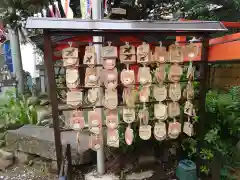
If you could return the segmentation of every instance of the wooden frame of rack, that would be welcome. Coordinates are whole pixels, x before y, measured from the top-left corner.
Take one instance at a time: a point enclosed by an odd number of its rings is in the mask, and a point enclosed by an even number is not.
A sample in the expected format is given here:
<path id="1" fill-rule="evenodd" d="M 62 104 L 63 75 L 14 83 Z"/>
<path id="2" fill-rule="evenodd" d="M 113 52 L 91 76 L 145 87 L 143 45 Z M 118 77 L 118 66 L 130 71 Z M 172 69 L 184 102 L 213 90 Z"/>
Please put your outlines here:
<path id="1" fill-rule="evenodd" d="M 27 28 L 32 29 L 43 29 L 44 37 L 44 62 L 48 79 L 49 91 L 50 100 L 51 100 L 53 120 L 54 133 L 56 152 L 58 166 L 58 170 L 60 170 L 62 158 L 61 132 L 59 122 L 59 113 L 57 96 L 56 91 L 56 83 L 55 79 L 52 47 L 51 38 L 53 36 L 82 35 L 102 36 L 107 38 L 117 36 L 136 36 L 158 34 L 169 36 L 193 36 L 200 37 L 202 45 L 201 56 L 201 61 L 198 61 L 200 68 L 200 80 L 199 113 L 199 120 L 200 122 L 197 129 L 197 133 L 202 137 L 204 136 L 203 132 L 205 117 L 205 99 L 207 91 L 208 67 L 209 43 L 209 35 L 216 32 L 223 31 L 228 31 L 221 22 L 201 21 L 168 21 L 122 21 L 100 20 L 88 20 L 72 19 L 50 18 L 29 18 L 27 21 Z M 203 139 L 198 145 L 198 150 L 200 149 Z M 197 161 L 197 169 L 199 172 L 199 161 Z"/>

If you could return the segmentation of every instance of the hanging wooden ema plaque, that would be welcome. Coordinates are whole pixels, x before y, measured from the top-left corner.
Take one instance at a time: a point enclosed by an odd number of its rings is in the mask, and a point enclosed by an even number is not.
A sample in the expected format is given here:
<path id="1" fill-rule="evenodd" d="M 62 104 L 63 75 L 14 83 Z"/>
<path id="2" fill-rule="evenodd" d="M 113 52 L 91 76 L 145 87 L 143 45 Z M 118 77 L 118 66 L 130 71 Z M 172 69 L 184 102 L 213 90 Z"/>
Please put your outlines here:
<path id="1" fill-rule="evenodd" d="M 85 87 L 92 87 L 87 90 L 87 98 L 86 100 L 87 104 L 93 105 L 94 106 L 97 102 L 99 99 L 99 90 L 98 85 L 99 75 L 97 74 L 97 70 L 95 66 L 96 64 L 96 54 L 95 47 L 94 47 L 91 42 L 88 47 L 87 45 L 85 48 L 85 53 L 83 61 L 83 65 L 84 64 L 88 66 L 86 69 L 85 74 Z"/>
<path id="2" fill-rule="evenodd" d="M 173 139 L 176 139 L 179 135 L 181 131 L 181 125 L 178 121 L 177 123 L 176 116 L 177 118 L 180 114 L 180 106 L 178 102 L 170 102 L 168 105 L 168 113 L 169 117 L 173 119 L 173 122 L 170 122 L 169 125 L 168 132 L 168 136 Z"/>
<path id="3" fill-rule="evenodd" d="M 143 41 L 142 45 L 138 46 L 137 49 L 137 62 L 141 64 L 145 64 L 150 62 L 151 56 L 150 45 L 144 42 Z"/>
<path id="4" fill-rule="evenodd" d="M 73 66 L 78 66 L 79 64 L 78 52 L 78 48 L 76 48 L 72 47 L 72 42 L 69 42 L 69 47 L 65 49 L 63 49 L 62 53 L 63 65 L 64 67 Z"/>
<path id="5" fill-rule="evenodd" d="M 85 122 L 83 114 L 83 112 L 78 110 L 74 110 L 76 111 L 72 111 L 70 119 L 70 123 L 72 128 L 73 129 L 77 131 L 81 131 L 84 127 L 85 126 Z"/>
<path id="6" fill-rule="evenodd" d="M 131 64 L 136 62 L 136 51 L 134 46 L 131 46 L 127 41 L 124 46 L 120 46 L 120 62 L 126 64 Z"/>
<path id="7" fill-rule="evenodd" d="M 117 58 L 118 56 L 117 51 L 117 47 L 110 45 L 113 44 L 109 41 L 108 40 L 108 45 L 103 47 L 102 46 L 102 50 L 101 54 L 102 58 L 112 58 L 110 59 L 114 58 Z"/>
<path id="8" fill-rule="evenodd" d="M 92 150 L 96 151 L 100 149 L 103 144 L 103 140 L 102 140 L 101 136 L 95 134 L 91 134 L 90 137 L 89 146 Z"/>
<path id="9" fill-rule="evenodd" d="M 140 122 L 139 131 L 139 135 L 141 139 L 145 140 L 149 140 L 151 137 L 151 125 L 148 125 L 149 117 L 149 113 L 147 108 L 145 106 L 143 109 L 139 111 L 138 116 Z"/>
<path id="10" fill-rule="evenodd" d="M 150 61 L 150 57 L 151 53 L 149 44 L 148 44 L 144 42 L 143 43 L 142 45 L 138 46 L 137 51 L 137 57 L 138 63 L 142 64 L 143 66 L 144 67 L 140 67 L 138 73 L 138 82 L 141 86 L 139 88 L 139 98 L 140 102 L 145 103 L 149 100 L 150 92 L 150 86 L 152 82 L 152 78 L 151 74 L 150 69 L 147 65 Z"/>
<path id="11" fill-rule="evenodd" d="M 140 87 L 139 88 L 139 101 L 143 103 L 145 103 L 149 101 L 150 93 L 150 87 L 148 86 L 142 86 Z"/>
<path id="12" fill-rule="evenodd" d="M 108 129 L 107 132 L 107 145 L 113 147 L 118 148 L 119 146 L 119 134 L 118 129 Z"/>
<path id="13" fill-rule="evenodd" d="M 103 65 L 104 69 L 109 70 L 110 70 L 114 69 L 116 65 L 117 51 L 117 47 L 113 46 L 111 46 L 111 42 L 108 42 L 108 46 L 106 46 L 102 47 L 102 52 L 101 56 L 102 56 Z"/>
<path id="14" fill-rule="evenodd" d="M 96 134 L 100 134 L 102 126 L 101 117 L 101 111 L 98 109 L 94 109 L 93 111 L 89 111 L 88 114 L 88 120 L 89 128 L 90 132 Z"/>
<path id="15" fill-rule="evenodd" d="M 155 123 L 154 130 L 154 136 L 156 140 L 161 141 L 165 140 L 167 136 L 165 135 L 167 135 L 166 128 L 166 124 L 165 122 L 157 121 L 159 122 Z"/>
<path id="16" fill-rule="evenodd" d="M 116 109 L 114 110 L 106 110 L 106 125 L 108 129 L 107 130 L 107 145 L 113 147 L 119 147 L 119 133 L 117 128 L 118 128 L 119 121 L 118 118 L 118 110 Z"/>
<path id="17" fill-rule="evenodd" d="M 137 62 L 143 65 L 143 67 L 140 67 L 138 73 L 138 82 L 142 85 L 146 85 L 152 82 L 152 79 L 150 69 L 151 68 L 145 66 L 150 62 L 150 59 L 151 53 L 149 44 L 145 43 L 141 44 L 143 45 L 138 46 L 137 51 Z"/>
<path id="18" fill-rule="evenodd" d="M 165 64 L 158 64 L 158 66 L 155 71 L 155 76 L 156 80 L 159 85 L 164 83 L 166 76 L 166 72 L 165 68 L 166 70 Z"/>
<path id="19" fill-rule="evenodd" d="M 155 85 L 153 87 L 153 95 L 156 100 L 160 102 L 158 104 L 154 104 L 154 117 L 158 120 L 162 121 L 166 120 L 168 116 L 167 111 L 167 106 L 161 102 L 165 100 L 166 100 L 167 96 L 167 89 L 165 85 L 159 85 L 161 86 Z"/>
<path id="20" fill-rule="evenodd" d="M 90 104 L 95 105 L 99 99 L 99 88 L 92 88 L 88 90 L 87 95 L 87 100 L 88 104 Z"/>
<path id="21" fill-rule="evenodd" d="M 112 58 L 113 59 L 108 58 L 104 58 L 106 59 L 103 59 L 103 65 L 104 69 L 111 70 L 115 68 L 116 64 L 116 59 Z"/>
<path id="22" fill-rule="evenodd" d="M 181 77 L 183 73 L 183 69 L 180 65 L 176 64 L 174 64 L 170 66 L 168 77 L 169 81 L 174 82 L 179 82 Z"/>
<path id="23" fill-rule="evenodd" d="M 152 82 L 152 79 L 150 69 L 149 67 L 143 66 L 145 67 L 140 67 L 138 71 L 138 82 L 142 85 L 146 85 Z"/>
<path id="24" fill-rule="evenodd" d="M 168 118 L 167 107 L 166 105 L 161 102 L 158 102 L 160 103 L 154 105 L 154 117 L 159 120 L 162 121 L 166 120 Z"/>
<path id="25" fill-rule="evenodd" d="M 67 48 L 63 50 L 62 57 L 63 55 L 63 62 L 67 69 L 66 70 L 66 84 L 69 89 L 67 93 L 67 98 L 66 100 L 67 104 L 75 108 L 79 107 L 82 104 L 83 96 L 81 89 L 77 89 L 79 88 L 80 80 L 78 68 L 78 49 L 72 47 L 72 43 L 69 43 L 70 47 Z"/>
<path id="26" fill-rule="evenodd" d="M 169 85 L 169 96 L 172 101 L 176 101 L 175 102 L 180 100 L 181 96 L 181 87 L 180 83 L 173 83 Z"/>
<path id="27" fill-rule="evenodd" d="M 105 95 L 103 99 L 103 106 L 104 104 L 105 108 L 110 109 L 112 110 L 117 108 L 118 104 L 118 97 L 117 90 L 115 89 L 105 89 Z"/>
<path id="28" fill-rule="evenodd" d="M 184 122 L 183 132 L 189 136 L 191 137 L 192 136 L 194 131 L 193 130 L 193 126 L 191 122 L 191 118 L 194 116 L 195 112 L 194 107 L 193 109 L 193 105 L 190 100 L 187 100 L 184 107 L 184 112 L 187 116 L 188 117 L 188 121 L 186 122 Z"/>
<path id="29" fill-rule="evenodd" d="M 124 64 L 125 64 L 126 68 L 121 71 L 121 75 L 120 80 L 121 78 L 121 83 L 126 87 L 134 85 L 135 81 L 135 76 L 134 71 L 129 69 L 129 65 L 136 62 L 136 51 L 134 46 L 132 46 L 127 42 L 126 41 L 125 45 L 120 47 L 120 62 Z"/>
<path id="30" fill-rule="evenodd" d="M 199 47 L 198 45 L 194 43 L 192 43 L 188 44 L 186 47 L 185 45 L 184 52 L 184 56 L 186 56 L 191 60 L 195 58 L 199 55 Z"/>
<path id="31" fill-rule="evenodd" d="M 184 114 L 188 115 L 187 116 L 187 122 L 184 122 L 183 132 L 189 136 L 193 136 L 194 132 L 193 125 L 191 122 L 192 117 L 196 116 L 195 115 L 195 111 L 194 107 L 192 103 L 192 99 L 194 98 L 194 89 L 192 81 L 194 78 L 194 69 L 192 65 L 192 62 L 190 61 L 188 69 L 188 71 L 187 75 L 188 81 L 185 91 L 185 96 L 187 100 L 184 107 Z"/>
<path id="32" fill-rule="evenodd" d="M 97 87 L 98 85 L 99 78 L 100 78 L 97 72 L 97 69 L 94 67 L 88 67 L 87 69 L 86 67 L 85 78 L 85 86 L 88 87 Z"/>
<path id="33" fill-rule="evenodd" d="M 66 99 L 67 104 L 75 108 L 79 107 L 82 103 L 83 98 L 83 94 L 81 90 L 79 89 L 74 89 L 72 90 L 67 92 L 67 101 Z"/>
<path id="34" fill-rule="evenodd" d="M 78 68 L 70 68 L 66 69 L 66 84 L 69 89 L 74 89 L 78 88 L 79 84 L 80 84 L 80 80 Z"/>
<path id="35" fill-rule="evenodd" d="M 68 91 L 66 95 L 67 95 L 67 101 L 66 99 L 67 104 L 74 108 L 78 108 L 81 104 L 82 105 L 83 98 L 83 94 L 81 90 L 82 89 L 70 89 L 72 90 Z"/>
<path id="36" fill-rule="evenodd" d="M 167 89 L 165 85 L 154 85 L 153 88 L 153 95 L 156 100 L 161 102 L 162 101 L 166 100 L 167 96 Z"/>
<path id="37" fill-rule="evenodd" d="M 154 85 L 153 88 L 153 95 L 156 100 L 160 102 L 158 104 L 154 104 L 154 116 L 157 120 L 157 121 L 154 126 L 154 130 L 153 133 L 156 140 L 161 141 L 165 139 L 166 139 L 166 125 L 164 121 L 168 118 L 167 107 L 162 101 L 166 100 L 167 96 L 167 89 L 165 85 L 161 83 L 158 85 Z"/>
<path id="38" fill-rule="evenodd" d="M 120 47 L 120 62 L 124 64 L 125 64 L 126 68 L 121 71 L 121 77 L 120 75 L 121 82 L 124 86 L 123 95 L 123 100 L 126 105 L 123 109 L 122 111 L 123 115 L 123 121 L 128 124 L 128 125 L 125 131 L 125 141 L 127 145 L 131 145 L 133 143 L 134 135 L 133 129 L 131 127 L 131 123 L 135 121 L 135 111 L 134 106 L 135 108 L 136 95 L 134 92 L 135 75 L 134 71 L 129 69 L 129 65 L 136 62 L 136 51 L 134 46 L 132 46 L 127 42 L 126 41 L 125 45 Z"/>
<path id="39" fill-rule="evenodd" d="M 135 110 L 134 108 L 130 108 L 124 107 L 123 110 L 123 121 L 128 124 L 128 127 L 126 128 L 125 135 L 125 141 L 127 145 L 131 145 L 133 141 L 134 137 L 133 129 L 131 127 L 131 122 L 132 124 L 135 120 Z"/>
<path id="40" fill-rule="evenodd" d="M 116 109 L 112 110 L 107 110 L 105 111 L 106 115 L 106 125 L 108 129 L 117 129 L 119 124 L 118 114 L 118 110 Z"/>
<path id="41" fill-rule="evenodd" d="M 183 46 L 179 45 L 176 41 L 176 43 L 169 46 L 169 54 L 170 58 L 169 56 L 170 63 L 181 63 L 183 62 L 183 58 L 184 52 Z"/>
<path id="42" fill-rule="evenodd" d="M 135 75 L 133 70 L 130 70 L 128 67 L 130 66 L 127 66 L 127 69 L 123 69 L 121 73 L 121 82 L 125 87 L 134 85 L 135 81 Z"/>
<path id="43" fill-rule="evenodd" d="M 101 78 L 102 82 L 103 82 L 106 89 L 116 89 L 118 85 L 118 73 L 116 68 L 110 70 L 106 69 L 102 69 Z"/>
<path id="44" fill-rule="evenodd" d="M 160 42 L 160 46 L 156 46 L 155 48 L 154 57 L 154 62 L 156 62 L 162 64 L 166 62 L 169 58 L 169 54 L 166 48 L 167 47 L 162 46 L 162 42 Z"/>
<path id="45" fill-rule="evenodd" d="M 90 148 L 96 151 L 100 148 L 103 144 L 101 136 L 102 125 L 101 118 L 101 110 L 99 109 L 95 109 L 94 107 L 93 111 L 89 111 L 88 114 L 88 118 L 89 130 L 91 134 L 90 136 L 89 143 Z"/>
<path id="46" fill-rule="evenodd" d="M 130 108 L 134 108 L 138 97 L 138 93 L 135 87 L 126 87 L 125 89 L 124 87 L 122 98 L 123 96 L 123 101 L 126 105 L 126 107 Z"/>
<path id="47" fill-rule="evenodd" d="M 90 42 L 89 46 L 86 46 L 85 51 L 84 59 L 83 60 L 83 64 L 90 66 L 94 66 L 96 63 L 96 55 L 95 48 Z"/>
<path id="48" fill-rule="evenodd" d="M 143 104 L 143 109 L 140 109 L 138 113 L 138 117 L 140 122 L 139 131 L 139 135 L 141 139 L 146 140 L 150 139 L 152 131 L 151 132 L 151 127 L 148 123 L 149 119 L 149 113 L 147 108 L 146 107 L 145 103 L 148 101 L 149 101 L 150 91 L 150 86 L 152 82 L 152 78 L 150 70 L 150 68 L 146 66 L 150 62 L 152 54 L 150 49 L 150 45 L 144 42 L 143 43 L 143 44 L 137 47 L 137 61 L 138 63 L 143 65 L 143 67 L 140 67 L 138 73 L 138 81 L 141 86 L 140 85 L 139 99 Z"/>
<path id="49" fill-rule="evenodd" d="M 194 88 L 192 82 L 188 81 L 188 82 L 185 89 L 184 88 L 183 94 L 184 98 L 190 100 L 192 100 L 194 97 Z"/>

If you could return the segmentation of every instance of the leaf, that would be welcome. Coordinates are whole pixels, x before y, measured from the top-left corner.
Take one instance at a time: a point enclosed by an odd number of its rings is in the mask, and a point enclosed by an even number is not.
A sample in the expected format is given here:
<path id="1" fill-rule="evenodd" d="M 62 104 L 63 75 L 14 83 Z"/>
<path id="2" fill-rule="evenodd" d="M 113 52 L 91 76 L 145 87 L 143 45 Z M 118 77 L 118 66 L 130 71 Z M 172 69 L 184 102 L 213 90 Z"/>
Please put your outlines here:
<path id="1" fill-rule="evenodd" d="M 211 129 L 205 136 L 204 140 L 208 142 L 209 143 L 215 142 L 219 137 L 218 138 L 218 133 L 219 131 L 216 127 L 215 129 Z"/>

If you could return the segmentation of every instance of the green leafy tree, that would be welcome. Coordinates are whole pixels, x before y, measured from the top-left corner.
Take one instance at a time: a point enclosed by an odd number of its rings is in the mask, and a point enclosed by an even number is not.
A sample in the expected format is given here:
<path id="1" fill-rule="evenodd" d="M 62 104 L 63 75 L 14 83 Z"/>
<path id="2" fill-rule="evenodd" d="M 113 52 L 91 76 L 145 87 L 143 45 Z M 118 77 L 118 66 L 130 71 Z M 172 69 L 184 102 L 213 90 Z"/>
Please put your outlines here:
<path id="1" fill-rule="evenodd" d="M 176 12 L 181 11 L 185 13 L 185 17 L 188 19 L 214 20 L 229 21 L 239 21 L 240 4 L 240 0 L 227 0 L 229 1 L 223 0 L 112 0 L 114 6 L 118 6 L 127 7 L 129 11 L 128 15 L 133 14 L 130 12 L 140 11 L 142 15 L 135 19 L 163 19 L 163 17 L 172 14 L 176 14 Z"/>
<path id="2" fill-rule="evenodd" d="M 1 0 L 0 3 L 0 13 L 2 17 L 1 17 L 4 23 L 4 24 L 8 24 L 12 26 L 12 28 L 17 26 L 19 22 L 20 21 L 24 20 L 28 17 L 41 10 L 43 6 L 47 4 L 48 0 Z"/>
<path id="3" fill-rule="evenodd" d="M 221 0 L 184 0 L 182 10 L 187 13 L 187 18 L 191 19 L 213 20 L 230 21 L 239 21 L 240 1 L 240 0 L 227 0 L 229 1 Z"/>

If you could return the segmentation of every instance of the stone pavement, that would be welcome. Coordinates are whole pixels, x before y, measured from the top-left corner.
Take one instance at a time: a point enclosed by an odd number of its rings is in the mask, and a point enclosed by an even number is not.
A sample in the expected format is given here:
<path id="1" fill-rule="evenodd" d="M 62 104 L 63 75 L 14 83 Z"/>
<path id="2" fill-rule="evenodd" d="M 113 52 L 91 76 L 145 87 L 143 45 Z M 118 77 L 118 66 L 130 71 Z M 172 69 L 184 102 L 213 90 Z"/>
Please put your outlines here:
<path id="1" fill-rule="evenodd" d="M 23 167 L 19 166 L 15 166 L 5 171 L 1 171 L 0 174 L 0 180 L 57 180 L 56 176 L 53 174 L 46 173 L 42 172 L 40 172 L 40 167 L 35 167 L 37 166 L 31 167 L 26 167 L 28 166 Z"/>
<path id="2" fill-rule="evenodd" d="M 96 170 L 93 171 L 85 175 L 85 180 L 119 180 L 119 177 L 113 174 L 106 174 L 102 176 L 98 176 L 96 172 Z M 144 180 L 150 178 L 153 174 L 155 172 L 148 170 L 150 171 L 146 171 L 137 173 L 131 173 L 127 175 L 126 175 L 125 179 L 128 180 Z"/>

